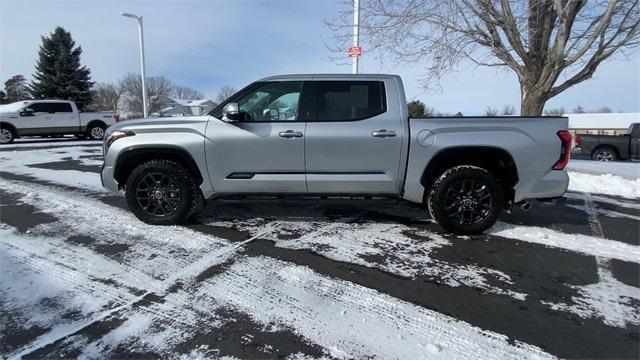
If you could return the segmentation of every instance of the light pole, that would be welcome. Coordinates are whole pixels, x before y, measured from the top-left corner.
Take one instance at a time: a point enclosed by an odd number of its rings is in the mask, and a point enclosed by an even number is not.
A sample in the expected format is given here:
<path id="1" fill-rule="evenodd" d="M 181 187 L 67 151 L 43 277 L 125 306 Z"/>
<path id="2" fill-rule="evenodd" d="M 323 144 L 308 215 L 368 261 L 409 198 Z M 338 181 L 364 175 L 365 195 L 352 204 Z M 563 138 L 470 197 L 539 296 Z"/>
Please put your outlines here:
<path id="1" fill-rule="evenodd" d="M 146 88 L 145 61 L 144 52 L 143 22 L 142 16 L 124 12 L 119 13 L 125 17 L 133 18 L 137 20 L 139 25 L 139 38 L 140 48 L 141 70 L 142 87 L 143 107 L 143 115 L 146 119 L 148 115 L 148 110 Z"/>
<path id="2" fill-rule="evenodd" d="M 352 70 L 353 74 L 358 74 L 359 68 L 359 59 L 361 50 L 359 46 L 359 31 L 360 9 L 360 0 L 354 0 L 354 18 L 353 41 L 353 47 L 357 49 L 358 53 L 353 56 Z"/>

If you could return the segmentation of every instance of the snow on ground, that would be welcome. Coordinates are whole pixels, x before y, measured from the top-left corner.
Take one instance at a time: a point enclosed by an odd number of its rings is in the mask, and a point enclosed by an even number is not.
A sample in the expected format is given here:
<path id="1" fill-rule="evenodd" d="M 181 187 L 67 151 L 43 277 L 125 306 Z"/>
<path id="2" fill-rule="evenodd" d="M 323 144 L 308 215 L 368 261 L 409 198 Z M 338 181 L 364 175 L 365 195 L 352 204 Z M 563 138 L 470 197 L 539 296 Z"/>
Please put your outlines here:
<path id="1" fill-rule="evenodd" d="M 8 150 L 4 146 L 0 148 L 0 160 L 1 162 L 0 171 L 16 174 L 31 176 L 51 183 L 78 188 L 97 193 L 105 193 L 107 192 L 101 185 L 99 174 L 85 171 L 70 169 L 58 169 L 37 167 L 38 164 L 54 163 L 62 161 L 69 162 L 77 162 L 82 166 L 98 166 L 102 165 L 101 157 L 102 153 L 101 147 L 93 145 L 89 146 L 80 146 L 57 148 L 45 148 L 29 151 L 24 151 Z"/>
<path id="2" fill-rule="evenodd" d="M 228 271 L 212 280 L 210 285 L 206 287 L 209 293 L 217 294 L 222 302 L 247 313 L 255 320 L 265 325 L 276 324 L 292 328 L 307 338 L 329 350 L 331 355 L 338 358 L 368 358 L 373 357 L 407 359 L 427 359 L 431 358 L 534 359 L 547 358 L 551 356 L 538 348 L 517 341 L 513 342 L 505 336 L 480 329 L 445 315 L 407 303 L 368 288 L 320 275 L 308 268 L 265 257 L 255 257 L 238 260 Z"/>
<path id="3" fill-rule="evenodd" d="M 253 234 L 260 229 L 259 224 L 268 221 L 260 217 L 265 213 L 279 218 L 277 230 L 264 237 L 275 242 L 275 246 L 290 249 L 308 249 L 333 260 L 347 262 L 380 269 L 403 277 L 414 278 L 418 276 L 425 276 L 454 287 L 467 286 L 502 295 L 508 295 L 516 299 L 523 300 L 527 295 L 491 285 L 497 283 L 507 285 L 512 284 L 510 277 L 500 271 L 471 264 L 451 264 L 430 258 L 430 253 L 439 248 L 453 245 L 451 241 L 435 233 L 425 230 L 420 230 L 398 223 L 383 223 L 362 222 L 361 218 L 368 212 L 366 208 L 357 212 L 351 219 L 343 217 L 340 221 L 322 220 L 322 210 L 311 205 L 296 207 L 297 219 L 287 216 L 292 212 L 284 207 L 273 206 L 273 201 L 251 201 L 251 208 L 235 208 L 235 212 L 225 207 L 208 209 L 200 220 L 209 225 L 233 227 Z M 392 212 L 415 221 L 419 224 L 428 222 L 420 219 L 425 216 L 425 212 L 406 207 L 398 207 L 403 210 Z"/>
<path id="4" fill-rule="evenodd" d="M 497 222 L 488 232 L 489 234 L 528 242 L 540 244 L 551 247 L 555 247 L 594 256 L 640 263 L 640 246 L 636 246 L 617 241 L 579 234 L 568 234 L 560 232 L 547 228 L 513 225 L 502 222 Z"/>
<path id="5" fill-rule="evenodd" d="M 599 282 L 583 286 L 572 286 L 582 295 L 572 297 L 573 304 L 542 302 L 556 310 L 569 311 L 584 318 L 599 317 L 611 326 L 624 327 L 628 324 L 640 325 L 640 310 L 636 307 L 640 300 L 640 288 L 624 284 L 614 278 L 607 269 L 600 269 L 599 274 Z M 599 261 L 599 267 L 609 259 L 616 259 L 640 264 L 640 246 L 630 245 L 622 242 L 578 234 L 565 234 L 551 229 L 528 226 L 518 226 L 499 222 L 489 230 L 490 234 L 522 241 L 540 244 L 551 247 L 561 248 L 576 252 L 594 256 L 605 261 Z"/>

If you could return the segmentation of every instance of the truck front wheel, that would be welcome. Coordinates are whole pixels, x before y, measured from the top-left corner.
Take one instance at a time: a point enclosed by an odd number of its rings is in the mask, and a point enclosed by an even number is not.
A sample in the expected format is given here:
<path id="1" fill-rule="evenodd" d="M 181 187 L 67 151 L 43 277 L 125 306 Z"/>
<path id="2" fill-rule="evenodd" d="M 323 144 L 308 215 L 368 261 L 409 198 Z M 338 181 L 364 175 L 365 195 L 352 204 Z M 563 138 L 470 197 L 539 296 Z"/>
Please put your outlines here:
<path id="1" fill-rule="evenodd" d="M 131 211 L 143 222 L 154 225 L 172 225 L 181 223 L 191 215 L 197 201 L 198 189 L 189 171 L 180 164 L 172 161 L 157 159 L 159 160 L 151 160 L 140 165 L 133 170 L 126 183 L 126 200 Z"/>
<path id="2" fill-rule="evenodd" d="M 484 169 L 475 166 L 463 165 L 453 167 L 443 172 L 435 181 L 429 192 L 427 201 L 431 217 L 445 230 L 458 234 L 480 234 L 495 223 L 502 210 L 504 197 L 502 188 L 496 177 Z"/>

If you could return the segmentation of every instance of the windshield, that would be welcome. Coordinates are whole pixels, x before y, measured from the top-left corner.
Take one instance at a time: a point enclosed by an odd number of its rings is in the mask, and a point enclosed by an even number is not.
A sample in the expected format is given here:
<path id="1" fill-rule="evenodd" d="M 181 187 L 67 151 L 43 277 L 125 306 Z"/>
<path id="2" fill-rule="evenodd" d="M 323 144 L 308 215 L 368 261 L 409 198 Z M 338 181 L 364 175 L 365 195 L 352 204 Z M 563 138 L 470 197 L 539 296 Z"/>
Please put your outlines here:
<path id="1" fill-rule="evenodd" d="M 2 105 L 0 107 L 0 112 L 15 112 L 28 105 L 28 102 L 21 101 L 19 102 L 15 102 L 10 104 Z"/>

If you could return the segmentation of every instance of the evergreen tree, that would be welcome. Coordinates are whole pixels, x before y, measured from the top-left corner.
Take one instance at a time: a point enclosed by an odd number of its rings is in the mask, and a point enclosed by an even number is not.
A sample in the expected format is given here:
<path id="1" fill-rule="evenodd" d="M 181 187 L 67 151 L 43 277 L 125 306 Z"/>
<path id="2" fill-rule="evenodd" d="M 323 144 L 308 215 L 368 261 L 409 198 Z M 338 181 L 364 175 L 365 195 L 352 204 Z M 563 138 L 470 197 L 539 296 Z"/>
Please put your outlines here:
<path id="1" fill-rule="evenodd" d="M 408 108 L 408 112 L 410 117 L 420 118 L 425 116 L 425 108 L 426 108 L 425 104 L 418 100 L 413 100 L 415 101 L 412 101 L 407 104 Z"/>
<path id="2" fill-rule="evenodd" d="M 15 75 L 9 79 L 4 83 L 5 87 L 4 94 L 6 103 L 10 103 L 31 98 L 28 87 L 27 82 L 23 75 Z"/>
<path id="3" fill-rule="evenodd" d="M 80 57 L 82 50 L 80 46 L 76 47 L 70 33 L 58 26 L 49 37 L 42 37 L 42 43 L 39 50 L 39 56 L 36 66 L 36 71 L 31 87 L 31 92 L 34 98 L 41 98 L 71 100 L 75 101 L 79 108 L 82 109 L 91 102 L 92 96 L 91 89 L 93 85 L 90 76 L 90 70 L 80 64 Z"/>

